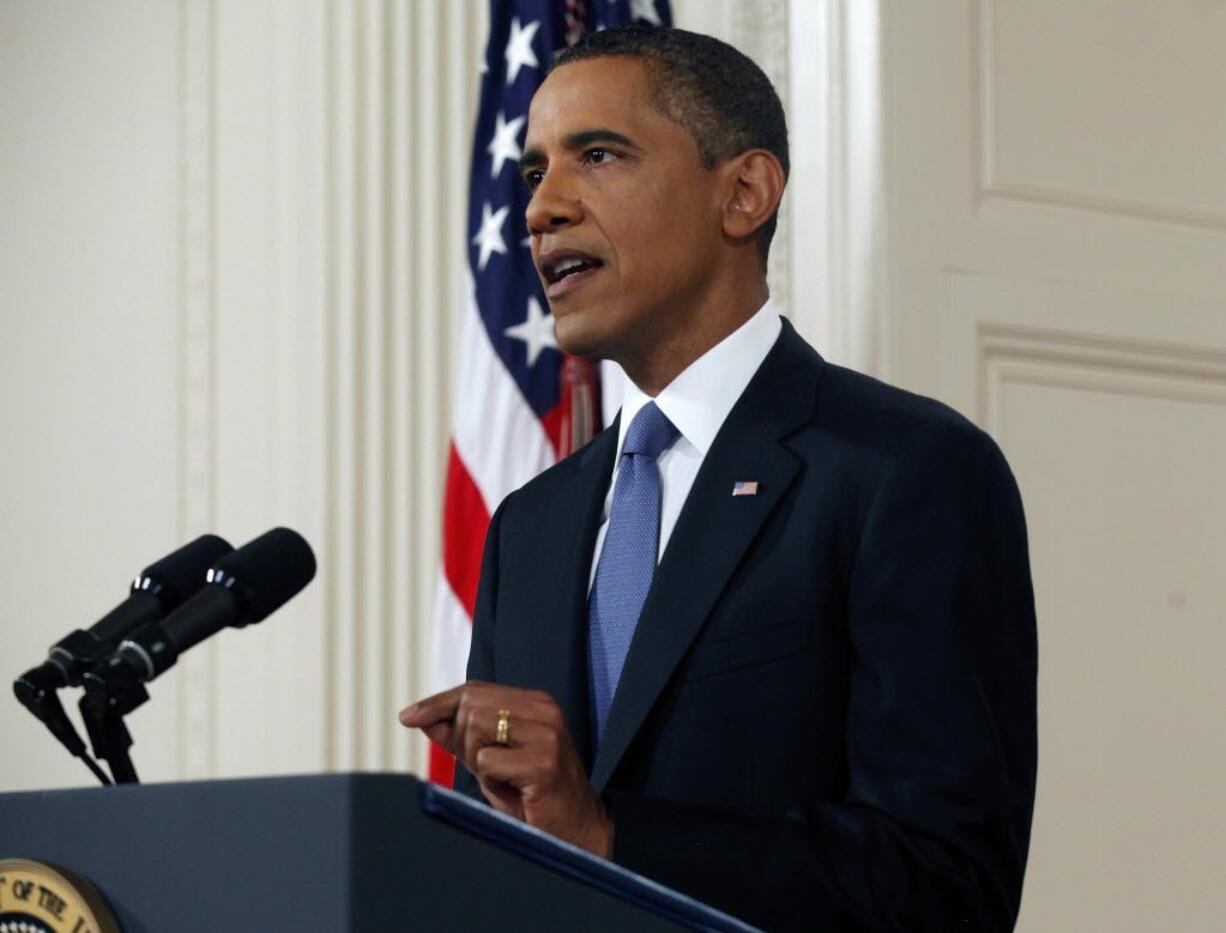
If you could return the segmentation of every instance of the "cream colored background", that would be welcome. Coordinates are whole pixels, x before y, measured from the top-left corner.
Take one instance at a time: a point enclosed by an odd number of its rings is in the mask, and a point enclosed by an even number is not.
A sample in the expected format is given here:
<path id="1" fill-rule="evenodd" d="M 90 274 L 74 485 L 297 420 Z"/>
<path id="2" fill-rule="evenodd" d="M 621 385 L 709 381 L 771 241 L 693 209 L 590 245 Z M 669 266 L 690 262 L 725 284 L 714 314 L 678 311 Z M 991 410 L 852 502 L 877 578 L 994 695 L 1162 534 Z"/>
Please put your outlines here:
<path id="1" fill-rule="evenodd" d="M 146 780 L 339 769 L 420 769 L 424 749 L 395 726 L 395 710 L 425 684 L 448 408 L 448 371 L 462 278 L 466 176 L 486 3 L 271 0 L 0 0 L 0 652 L 8 678 L 40 659 L 49 643 L 120 601 L 131 574 L 193 534 L 216 529 L 237 545 L 275 523 L 298 527 L 316 546 L 321 575 L 301 597 L 264 625 L 215 637 L 151 687 L 155 700 L 131 718 L 137 765 Z M 1041 636 L 1041 772 L 1023 930 L 1216 929 L 1225 913 L 1225 606 L 1226 311 L 1226 4 L 1220 0 L 674 0 L 678 24 L 723 36 L 752 54 L 776 81 L 792 120 L 794 173 L 771 277 L 775 294 L 825 355 L 951 402 L 995 434 L 1014 465 L 1028 509 Z M 0 790 L 87 784 L 88 775 L 13 700 L 0 701 Z"/>

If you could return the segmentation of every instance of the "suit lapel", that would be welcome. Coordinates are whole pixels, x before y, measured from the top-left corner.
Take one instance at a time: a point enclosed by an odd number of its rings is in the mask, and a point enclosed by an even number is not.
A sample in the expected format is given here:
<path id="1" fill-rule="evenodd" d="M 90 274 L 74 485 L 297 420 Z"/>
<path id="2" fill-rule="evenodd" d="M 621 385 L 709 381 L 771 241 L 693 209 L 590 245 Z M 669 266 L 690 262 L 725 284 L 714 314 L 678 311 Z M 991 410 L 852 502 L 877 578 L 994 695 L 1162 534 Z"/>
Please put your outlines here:
<path id="1" fill-rule="evenodd" d="M 604 736 L 591 770 L 593 788 L 601 793 L 675 669 L 703 625 L 715 603 L 762 526 L 802 467 L 799 459 L 784 446 L 781 439 L 812 418 L 821 358 L 796 335 L 785 319 L 783 333 L 719 431 L 697 475 L 657 570 L 623 668 L 622 677 L 611 707 Z M 732 496 L 737 481 L 757 481 L 756 495 Z"/>
<path id="2" fill-rule="evenodd" d="M 591 732 L 587 661 L 587 594 L 592 553 L 611 476 L 618 434 L 617 421 L 577 455 L 577 468 L 552 498 L 539 524 L 539 540 L 549 544 L 540 552 L 558 554 L 558 560 L 541 561 L 536 569 L 537 577 L 528 590 L 534 602 L 528 610 L 536 619 L 529 627 L 532 634 L 531 682 L 555 697 L 565 713 L 568 730 L 585 767 L 591 768 Z"/>

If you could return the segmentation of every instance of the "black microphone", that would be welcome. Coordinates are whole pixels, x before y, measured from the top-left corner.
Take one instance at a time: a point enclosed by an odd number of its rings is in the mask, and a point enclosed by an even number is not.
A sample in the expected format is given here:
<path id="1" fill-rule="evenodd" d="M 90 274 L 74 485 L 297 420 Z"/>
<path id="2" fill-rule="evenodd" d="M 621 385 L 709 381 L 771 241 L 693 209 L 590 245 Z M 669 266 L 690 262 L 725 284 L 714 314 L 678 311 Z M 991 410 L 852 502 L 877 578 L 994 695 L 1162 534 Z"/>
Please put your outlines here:
<path id="1" fill-rule="evenodd" d="M 64 711 L 56 692 L 60 688 L 80 685 L 85 670 L 99 659 L 114 651 L 124 637 L 143 626 L 164 616 L 203 587 L 205 570 L 234 549 L 225 540 L 215 535 L 203 535 L 144 569 L 131 586 L 129 596 L 88 630 L 75 630 L 52 647 L 47 661 L 17 678 L 13 685 L 16 698 L 43 722 L 72 755 L 83 758 L 95 773 L 103 777 L 86 755 L 85 746 Z"/>
<path id="2" fill-rule="evenodd" d="M 216 562 L 234 550 L 228 542 L 216 535 L 206 534 L 185 545 L 143 570 L 131 585 L 129 596 L 88 630 L 77 629 L 51 647 L 47 661 L 19 677 L 13 688 L 23 704 L 36 693 L 80 684 L 83 673 L 91 664 L 115 650 L 122 639 L 138 629 L 163 617 L 205 586 L 205 574 Z"/>
<path id="3" fill-rule="evenodd" d="M 222 558 L 206 573 L 206 583 L 198 593 L 162 620 L 147 625 L 123 641 L 113 656 L 84 676 L 87 689 L 105 689 L 115 679 L 108 669 L 124 667 L 144 683 L 152 680 L 174 665 L 180 654 L 227 626 L 240 627 L 260 622 L 303 589 L 315 576 L 316 562 L 309 544 L 297 533 L 287 528 L 275 528 Z"/>

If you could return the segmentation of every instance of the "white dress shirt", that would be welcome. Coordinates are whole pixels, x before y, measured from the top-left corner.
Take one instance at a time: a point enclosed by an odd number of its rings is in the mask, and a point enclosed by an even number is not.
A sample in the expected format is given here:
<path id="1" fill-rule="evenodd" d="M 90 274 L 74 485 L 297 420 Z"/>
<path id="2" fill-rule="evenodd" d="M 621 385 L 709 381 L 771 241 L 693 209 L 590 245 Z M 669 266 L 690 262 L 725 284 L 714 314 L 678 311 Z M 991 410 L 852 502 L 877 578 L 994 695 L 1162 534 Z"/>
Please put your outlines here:
<path id="1" fill-rule="evenodd" d="M 657 562 L 663 553 L 685 501 L 703 461 L 724 421 L 775 343 L 783 327 L 773 301 L 769 300 L 743 325 L 691 364 L 654 398 L 656 405 L 680 433 L 671 446 L 658 457 L 662 494 Z M 624 385 L 615 468 L 606 497 L 590 570 L 589 592 L 603 547 L 624 441 L 630 424 L 643 405 L 653 401 L 627 378 Z"/>

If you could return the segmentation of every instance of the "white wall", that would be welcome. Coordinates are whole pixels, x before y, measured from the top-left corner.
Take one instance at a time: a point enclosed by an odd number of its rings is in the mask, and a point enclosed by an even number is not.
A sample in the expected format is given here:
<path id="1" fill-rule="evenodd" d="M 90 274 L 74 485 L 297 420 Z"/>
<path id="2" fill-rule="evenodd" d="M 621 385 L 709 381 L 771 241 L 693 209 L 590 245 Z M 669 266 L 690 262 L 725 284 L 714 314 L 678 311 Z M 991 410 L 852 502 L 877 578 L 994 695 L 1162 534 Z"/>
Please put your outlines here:
<path id="1" fill-rule="evenodd" d="M 31 1 L 0 5 L 0 330 L 3 426 L 0 639 L 8 678 L 40 659 L 55 637 L 91 622 L 124 595 L 129 577 L 173 546 L 205 530 L 219 531 L 237 545 L 276 523 L 298 528 L 313 542 L 321 568 L 315 584 L 268 623 L 244 632 L 226 632 L 185 656 L 152 690 L 155 700 L 130 718 L 137 764 L 146 780 L 359 767 L 408 769 L 423 748 L 395 724 L 395 710 L 418 692 L 428 650 L 448 409 L 451 322 L 462 279 L 466 175 L 485 4 L 195 0 L 99 4 Z M 0 729 L 12 754 L 0 774 L 3 789 L 89 783 L 90 777 L 12 700 L 0 703 Z"/>
<path id="2" fill-rule="evenodd" d="M 178 169 L 178 32 L 175 6 L 151 0 L 110 6 L 73 3 L 6 3 L 0 10 L 0 442 L 0 650 L 6 681 L 46 655 L 47 644 L 120 602 L 134 573 L 182 540 L 183 435 L 181 430 Z M 0 704 L 0 731 L 6 751 L 0 786 L 7 788 L 83 783 L 90 778 L 13 699 L 6 682 Z M 175 775 L 180 764 L 176 733 L 176 684 L 157 685 L 158 702 L 134 717 L 141 762 L 151 774 Z"/>

